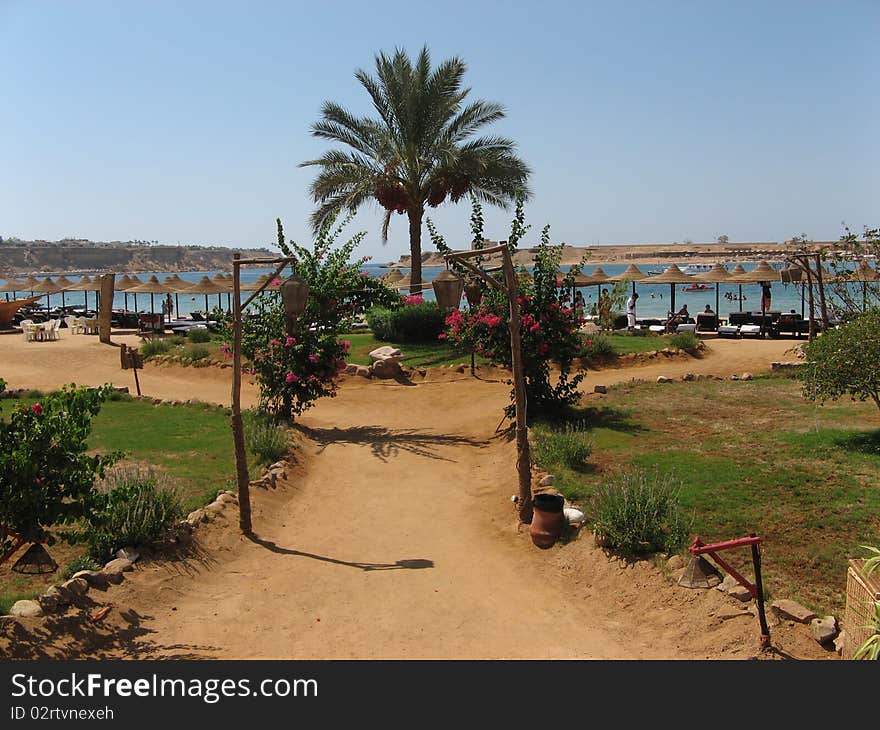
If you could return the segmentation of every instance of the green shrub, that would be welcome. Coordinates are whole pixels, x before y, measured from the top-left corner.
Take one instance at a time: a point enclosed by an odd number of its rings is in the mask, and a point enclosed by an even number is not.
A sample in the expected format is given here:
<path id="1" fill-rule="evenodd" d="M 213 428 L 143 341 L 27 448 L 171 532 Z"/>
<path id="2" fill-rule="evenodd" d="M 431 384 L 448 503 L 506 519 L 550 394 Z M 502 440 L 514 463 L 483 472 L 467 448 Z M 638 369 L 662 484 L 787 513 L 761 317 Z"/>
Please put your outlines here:
<path id="1" fill-rule="evenodd" d="M 701 341 L 695 333 L 690 331 L 684 331 L 673 334 L 670 338 L 669 343 L 671 348 L 679 350 L 683 350 L 696 349 L 700 347 Z"/>
<path id="2" fill-rule="evenodd" d="M 255 412 L 249 412 L 245 425 L 245 440 L 248 451 L 256 457 L 258 463 L 265 465 L 273 463 L 284 457 L 290 447 L 288 430 L 275 418 L 270 414 Z"/>
<path id="3" fill-rule="evenodd" d="M 198 329 L 192 329 L 188 331 L 187 336 L 188 341 L 192 343 L 206 343 L 211 341 L 211 333 L 206 329 L 196 328 Z"/>
<path id="4" fill-rule="evenodd" d="M 100 570 L 102 566 L 95 561 L 90 555 L 85 554 L 70 561 L 63 569 L 60 576 L 65 580 L 70 578 L 76 573 L 83 570 Z"/>
<path id="5" fill-rule="evenodd" d="M 202 345 L 196 344 L 186 346 L 181 354 L 181 358 L 186 361 L 194 362 L 206 359 L 210 356 L 210 352 L 208 348 Z"/>
<path id="6" fill-rule="evenodd" d="M 376 338 L 380 340 L 398 343 L 415 342 L 437 342 L 439 336 L 443 331 L 445 324 L 445 317 L 434 302 L 427 302 L 420 304 L 407 305 L 395 310 L 373 307 L 366 314 L 367 321 Z"/>
<path id="7" fill-rule="evenodd" d="M 155 355 L 166 354 L 172 348 L 172 344 L 170 341 L 162 339 L 157 339 L 153 340 L 147 341 L 140 347 L 140 353 L 145 359 Z"/>
<path id="8" fill-rule="evenodd" d="M 602 334 L 596 334 L 589 337 L 590 346 L 587 353 L 587 359 L 594 358 L 604 357 L 612 355 L 616 352 L 610 338 Z"/>
<path id="9" fill-rule="evenodd" d="M 95 499 L 94 507 L 85 521 L 82 537 L 92 558 L 102 563 L 110 559 L 117 550 L 123 547 L 149 544 L 161 538 L 183 514 L 182 502 L 178 492 L 166 484 L 152 469 L 129 465 L 110 472 L 103 482 Z"/>
<path id="10" fill-rule="evenodd" d="M 535 446 L 535 460 L 542 468 L 552 471 L 557 465 L 563 465 L 574 470 L 581 469 L 593 451 L 593 440 L 584 422 L 568 422 L 560 426 L 538 431 Z"/>
<path id="11" fill-rule="evenodd" d="M 173 335 L 166 340 L 174 347 L 181 346 L 187 342 L 187 338 L 183 336 L 179 335 Z"/>
<path id="12" fill-rule="evenodd" d="M 624 474 L 617 478 L 609 480 L 599 487 L 591 500 L 594 517 L 594 529 L 598 537 L 604 539 L 607 547 L 631 554 L 641 554 L 661 551 L 675 552 L 685 544 L 690 530 L 690 522 L 683 514 L 678 501 L 679 487 L 670 475 L 661 475 L 640 470 Z"/>

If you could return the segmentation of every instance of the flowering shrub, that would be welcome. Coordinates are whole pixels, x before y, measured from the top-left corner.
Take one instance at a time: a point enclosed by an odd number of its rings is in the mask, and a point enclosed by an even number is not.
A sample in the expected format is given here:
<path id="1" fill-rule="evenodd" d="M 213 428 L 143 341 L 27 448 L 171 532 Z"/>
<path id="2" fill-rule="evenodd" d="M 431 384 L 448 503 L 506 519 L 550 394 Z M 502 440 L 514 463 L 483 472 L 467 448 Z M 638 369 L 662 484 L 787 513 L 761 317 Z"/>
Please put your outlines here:
<path id="1" fill-rule="evenodd" d="M 45 541 L 52 545 L 57 538 L 49 529 L 60 526 L 72 525 L 88 515 L 95 496 L 93 489 L 95 479 L 103 477 L 107 468 L 119 458 L 121 454 L 87 455 L 86 440 L 91 430 L 91 420 L 99 411 L 102 403 L 112 392 L 110 386 L 94 389 L 69 386 L 28 407 L 16 406 L 0 425 L 0 557 L 13 545 L 13 532 L 28 542 Z M 69 533 L 59 533 L 64 539 L 74 539 L 72 526 Z M 6 384 L 0 379 L 0 392 Z"/>
<path id="2" fill-rule="evenodd" d="M 532 283 L 521 277 L 518 288 L 521 322 L 521 349 L 529 413 L 547 413 L 575 403 L 578 398 L 577 387 L 585 375 L 581 372 L 571 376 L 572 365 L 577 359 L 588 356 L 591 343 L 577 332 L 584 320 L 578 317 L 565 295 L 556 288 L 556 273 L 561 257 L 561 248 L 549 245 L 549 225 L 543 231 L 540 245 L 535 250 L 535 262 Z M 480 305 L 465 313 L 455 310 L 447 317 L 445 338 L 458 347 L 478 353 L 495 363 L 510 367 L 512 363 L 509 328 L 510 313 L 506 294 L 490 288 Z M 558 364 L 560 375 L 555 384 L 551 383 L 550 362 Z M 512 417 L 513 405 L 505 412 Z"/>
<path id="3" fill-rule="evenodd" d="M 283 302 L 277 291 L 261 298 L 256 305 L 257 316 L 244 319 L 242 325 L 242 351 L 250 362 L 242 371 L 255 375 L 261 391 L 260 408 L 287 420 L 309 408 L 317 398 L 336 395 L 336 377 L 343 368 L 350 343 L 337 339 L 347 313 L 342 304 L 353 289 L 362 292 L 364 279 L 358 269 L 367 259 L 350 262 L 353 250 L 363 237 L 362 232 L 337 249 L 334 242 L 347 221 L 331 232 L 335 220 L 330 218 L 321 229 L 311 250 L 285 240 L 281 220 L 277 221 L 279 246 L 285 254 L 295 259 L 292 270 L 309 284 L 309 293 L 305 312 L 297 318 L 294 331 L 286 332 Z M 221 347 L 225 357 L 230 349 Z"/>

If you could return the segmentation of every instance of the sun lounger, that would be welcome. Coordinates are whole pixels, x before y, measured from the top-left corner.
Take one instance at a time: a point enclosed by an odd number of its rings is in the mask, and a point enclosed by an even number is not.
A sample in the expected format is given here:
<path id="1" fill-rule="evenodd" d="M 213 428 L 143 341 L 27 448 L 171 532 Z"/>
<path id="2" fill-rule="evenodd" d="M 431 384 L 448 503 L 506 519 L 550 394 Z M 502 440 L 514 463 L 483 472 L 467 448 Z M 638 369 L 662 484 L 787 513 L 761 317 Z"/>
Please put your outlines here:
<path id="1" fill-rule="evenodd" d="M 649 331 L 654 333 L 663 334 L 666 330 L 665 326 L 659 325 L 649 325 L 648 328 Z"/>
<path id="2" fill-rule="evenodd" d="M 688 323 L 685 323 L 677 325 L 676 332 L 695 332 L 697 325 Z"/>
<path id="3" fill-rule="evenodd" d="M 739 336 L 740 327 L 736 325 L 722 325 L 717 328 L 717 333 L 719 337 L 735 337 Z"/>
<path id="4" fill-rule="evenodd" d="M 740 326 L 740 336 L 761 336 L 762 332 L 762 328 L 760 325 L 750 324 L 745 324 Z"/>

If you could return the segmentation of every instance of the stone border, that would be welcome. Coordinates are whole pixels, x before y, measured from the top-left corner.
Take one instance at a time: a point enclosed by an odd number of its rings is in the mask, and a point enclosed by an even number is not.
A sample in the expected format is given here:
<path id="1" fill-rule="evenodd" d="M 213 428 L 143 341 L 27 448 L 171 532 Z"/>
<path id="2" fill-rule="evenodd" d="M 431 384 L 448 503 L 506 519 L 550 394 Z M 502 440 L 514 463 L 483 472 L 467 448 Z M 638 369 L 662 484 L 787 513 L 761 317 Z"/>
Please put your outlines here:
<path id="1" fill-rule="evenodd" d="M 91 588 L 106 590 L 111 585 L 118 585 L 124 581 L 124 573 L 134 571 L 134 564 L 142 557 L 135 547 L 127 547 L 119 550 L 114 558 L 108 562 L 99 570 L 93 571 L 87 570 L 79 571 L 63 583 L 52 585 L 36 599 L 26 599 L 18 601 L 12 606 L 9 614 L 0 618 L 39 617 L 60 612 L 88 593 Z M 193 538 L 193 532 L 202 524 L 211 522 L 225 510 L 227 506 L 238 503 L 237 494 L 230 490 L 221 490 L 211 503 L 190 513 L 170 529 L 164 540 L 159 544 L 168 547 L 178 547 L 190 544 Z M 282 459 L 265 468 L 260 478 L 249 482 L 252 488 L 276 489 L 278 480 L 287 478 L 288 460 Z M 181 403 L 178 401 L 164 401 L 142 397 L 160 403 Z"/>

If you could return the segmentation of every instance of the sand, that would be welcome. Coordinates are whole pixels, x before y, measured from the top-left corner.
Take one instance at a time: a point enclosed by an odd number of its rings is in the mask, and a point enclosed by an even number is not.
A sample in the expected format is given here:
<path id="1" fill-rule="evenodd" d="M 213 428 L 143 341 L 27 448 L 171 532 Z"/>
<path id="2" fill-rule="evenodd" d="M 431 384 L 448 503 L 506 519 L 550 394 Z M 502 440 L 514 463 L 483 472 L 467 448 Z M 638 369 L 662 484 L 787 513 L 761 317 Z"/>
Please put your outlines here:
<path id="1" fill-rule="evenodd" d="M 517 491 L 512 443 L 494 434 L 510 386 L 455 373 L 414 385 L 346 377 L 337 398 L 323 400 L 300 420 L 295 467 L 279 489 L 254 493 L 255 540 L 238 534 L 236 507 L 198 531 L 197 549 L 183 560 L 141 562 L 120 586 L 89 594 L 90 600 L 114 606 L 107 617 L 95 625 L 73 611 L 60 618 L 23 620 L 0 628 L 0 652 L 19 657 L 390 658 L 746 658 L 758 655 L 758 621 L 735 600 L 716 591 L 693 591 L 677 587 L 650 562 L 627 563 L 605 555 L 588 535 L 546 551 L 536 549 L 515 519 L 510 496 Z M 0 373 L 15 387 L 53 387 L 66 381 L 128 383 L 130 374 L 118 371 L 118 351 L 77 335 L 54 343 L 23 343 L 19 337 L 0 341 Z M 701 360 L 679 360 L 590 374 L 587 385 L 690 371 L 724 374 L 765 369 L 770 360 L 780 359 L 791 342 L 721 342 Z M 228 403 L 229 370 L 148 366 L 142 375 L 146 394 Z M 763 656 L 828 657 L 801 626 L 782 625 L 772 628 L 776 651 Z"/>

